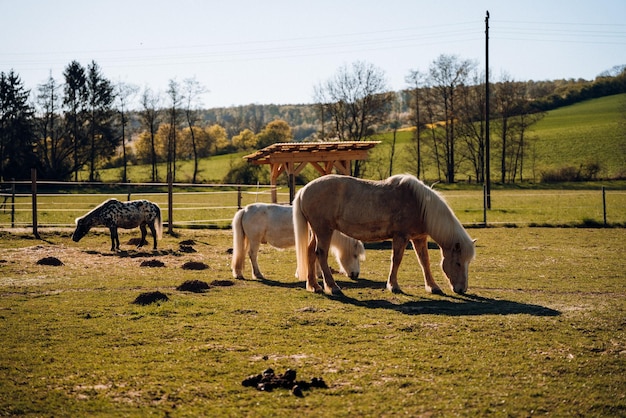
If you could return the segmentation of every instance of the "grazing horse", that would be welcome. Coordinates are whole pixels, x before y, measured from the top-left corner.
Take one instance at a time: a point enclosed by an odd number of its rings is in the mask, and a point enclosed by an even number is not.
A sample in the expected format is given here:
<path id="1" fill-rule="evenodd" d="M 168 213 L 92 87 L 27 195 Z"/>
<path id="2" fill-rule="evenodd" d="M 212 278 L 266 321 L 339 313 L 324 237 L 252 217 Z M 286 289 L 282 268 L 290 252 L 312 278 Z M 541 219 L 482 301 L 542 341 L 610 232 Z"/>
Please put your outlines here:
<path id="1" fill-rule="evenodd" d="M 397 272 L 407 244 L 411 242 L 422 268 L 425 280 L 425 287 L 428 292 L 442 294 L 441 290 L 432 277 L 427 247 L 428 236 L 438 243 L 443 257 L 441 267 L 453 291 L 459 294 L 466 292 L 468 284 L 468 265 L 475 255 L 474 243 L 443 198 L 436 192 L 411 175 L 395 175 L 383 181 L 372 181 L 337 175 L 327 175 L 310 182 L 295 195 L 293 210 L 298 276 L 307 278 L 307 290 L 318 292 L 323 291 L 315 277 L 313 267 L 316 257 L 320 264 L 324 279 L 324 290 L 330 294 L 341 294 L 341 290 L 334 281 L 327 263 L 328 251 L 331 234 L 337 230 L 364 242 L 378 241 L 391 239 L 393 252 L 391 266 L 386 287 L 393 292 L 400 292 L 397 280 Z M 310 238 L 309 227 L 314 234 Z"/>
<path id="2" fill-rule="evenodd" d="M 76 229 L 72 235 L 73 242 L 78 242 L 93 226 L 102 226 L 110 228 L 112 246 L 111 251 L 119 250 L 120 245 L 117 228 L 129 229 L 139 227 L 142 235 L 138 248 L 148 243 L 146 239 L 147 234 L 146 225 L 150 228 L 154 241 L 153 249 L 157 250 L 157 238 L 162 239 L 162 221 L 160 208 L 157 204 L 146 200 L 138 200 L 126 202 L 121 202 L 114 198 L 107 200 L 83 216 L 76 219 Z"/>
<path id="3" fill-rule="evenodd" d="M 286 248 L 295 246 L 292 210 L 291 206 L 272 204 L 256 203 L 247 206 L 236 213 L 232 221 L 233 235 L 233 254 L 231 266 L 234 278 L 242 279 L 246 252 L 248 253 L 251 263 L 254 277 L 258 279 L 265 279 L 258 266 L 257 255 L 261 243 L 268 243 L 276 248 Z M 363 243 L 338 232 L 332 235 L 330 246 L 340 266 L 340 272 L 351 278 L 356 279 L 360 272 L 360 260 L 365 260 L 365 252 Z M 305 280 L 306 276 L 300 276 L 301 280 Z"/>

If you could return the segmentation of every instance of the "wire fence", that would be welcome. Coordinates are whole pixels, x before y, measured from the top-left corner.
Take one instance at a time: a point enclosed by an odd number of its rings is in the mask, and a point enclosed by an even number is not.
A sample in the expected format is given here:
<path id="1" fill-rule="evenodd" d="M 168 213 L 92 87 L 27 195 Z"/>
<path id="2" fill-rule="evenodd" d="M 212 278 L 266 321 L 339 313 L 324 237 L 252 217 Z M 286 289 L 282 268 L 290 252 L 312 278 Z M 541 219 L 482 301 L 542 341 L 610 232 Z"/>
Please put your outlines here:
<path id="1" fill-rule="evenodd" d="M 115 183 L 109 184 L 95 183 L 53 182 L 41 181 L 34 185 L 29 182 L 10 182 L 0 184 L 0 228 L 60 227 L 75 227 L 75 219 L 85 214 L 108 198 L 116 198 L 122 201 L 146 199 L 158 204 L 161 208 L 164 224 L 169 227 L 225 228 L 229 226 L 236 211 L 249 204 L 258 202 L 268 203 L 272 201 L 272 194 L 276 195 L 279 203 L 288 203 L 289 191 L 280 187 L 265 185 L 209 184 L 163 183 Z"/>
<path id="2" fill-rule="evenodd" d="M 161 207 L 165 223 L 168 227 L 195 228 L 227 228 L 238 209 L 255 202 L 270 203 L 275 192 L 279 203 L 289 204 L 289 189 L 266 185 L 258 185 L 159 183 L 120 184 L 53 182 L 41 181 L 33 185 L 29 182 L 9 182 L 0 184 L 0 228 L 73 227 L 76 218 L 82 216 L 105 200 L 113 197 L 122 200 L 146 199 L 155 202 Z M 610 190 L 600 187 L 590 190 L 491 190 L 491 210 L 484 211 L 484 198 L 482 190 L 441 191 L 463 225 L 470 226 L 526 225 L 535 226 L 626 226 L 626 190 Z"/>

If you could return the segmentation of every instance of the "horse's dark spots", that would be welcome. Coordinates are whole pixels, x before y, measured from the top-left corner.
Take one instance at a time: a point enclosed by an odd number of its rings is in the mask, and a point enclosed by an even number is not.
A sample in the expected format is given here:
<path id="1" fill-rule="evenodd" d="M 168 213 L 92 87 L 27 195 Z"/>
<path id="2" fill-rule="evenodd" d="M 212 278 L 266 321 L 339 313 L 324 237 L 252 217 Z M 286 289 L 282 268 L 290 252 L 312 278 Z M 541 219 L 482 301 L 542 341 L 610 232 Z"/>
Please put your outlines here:
<path id="1" fill-rule="evenodd" d="M 145 200 L 141 201 L 138 205 L 136 201 L 130 202 L 121 202 L 114 198 L 106 201 L 81 218 L 77 219 L 77 228 L 72 237 L 73 241 L 78 241 L 81 237 L 85 235 L 92 226 L 100 225 L 111 229 L 112 250 L 119 249 L 119 239 L 117 235 L 117 227 L 128 229 L 134 228 L 138 226 L 149 224 L 154 237 L 154 247 L 156 250 L 157 230 L 160 232 L 161 228 L 160 218 L 155 230 L 155 222 L 158 217 L 151 217 L 147 215 L 146 207 L 153 207 L 156 213 L 161 213 L 157 205 Z M 145 231 L 142 231 L 142 239 L 145 244 Z M 138 206 L 141 206 L 144 210 L 139 211 Z"/>

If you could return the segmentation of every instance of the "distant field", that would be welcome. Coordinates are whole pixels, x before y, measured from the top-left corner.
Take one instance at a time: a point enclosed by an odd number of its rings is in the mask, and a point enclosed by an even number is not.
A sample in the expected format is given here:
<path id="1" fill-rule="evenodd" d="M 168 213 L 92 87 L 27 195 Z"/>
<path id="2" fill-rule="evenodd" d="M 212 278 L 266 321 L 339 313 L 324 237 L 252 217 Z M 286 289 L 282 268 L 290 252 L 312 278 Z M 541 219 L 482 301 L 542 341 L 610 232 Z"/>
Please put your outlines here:
<path id="1" fill-rule="evenodd" d="M 626 123 L 626 115 L 620 113 L 620 106 L 626 106 L 626 93 L 587 101 L 552 111 L 531 130 L 531 136 L 536 138 L 537 170 L 548 167 L 560 167 L 568 165 L 576 167 L 590 163 L 599 163 L 602 170 L 599 176 L 606 177 L 613 177 L 626 174 L 626 128 L 619 128 L 619 122 Z"/>
<path id="2" fill-rule="evenodd" d="M 551 111 L 528 132 L 527 138 L 534 143 L 525 159 L 524 179 L 539 181 L 541 172 L 547 169 L 555 169 L 567 166 L 579 167 L 589 163 L 599 163 L 601 168 L 599 177 L 608 178 L 623 177 L 626 173 L 626 131 L 619 127 L 620 119 L 624 124 L 626 116 L 620 112 L 620 106 L 626 106 L 626 93 L 587 101 Z M 373 150 L 371 160 L 381 160 L 387 164 L 390 146 L 391 133 L 377 137 L 384 142 Z M 414 166 L 407 164 L 407 152 L 396 152 L 394 173 L 415 172 Z M 498 137 L 492 132 L 492 178 L 498 179 L 499 156 Z M 427 179 L 436 179 L 436 173 L 433 161 L 429 159 L 429 142 L 426 138 L 425 144 Z M 412 132 L 402 131 L 397 133 L 397 147 L 405 147 L 411 140 Z M 473 171 L 463 164 L 457 178 L 463 180 L 473 175 Z M 368 175 L 374 177 L 378 175 L 375 163 Z M 382 172 L 388 174 L 388 169 Z"/>

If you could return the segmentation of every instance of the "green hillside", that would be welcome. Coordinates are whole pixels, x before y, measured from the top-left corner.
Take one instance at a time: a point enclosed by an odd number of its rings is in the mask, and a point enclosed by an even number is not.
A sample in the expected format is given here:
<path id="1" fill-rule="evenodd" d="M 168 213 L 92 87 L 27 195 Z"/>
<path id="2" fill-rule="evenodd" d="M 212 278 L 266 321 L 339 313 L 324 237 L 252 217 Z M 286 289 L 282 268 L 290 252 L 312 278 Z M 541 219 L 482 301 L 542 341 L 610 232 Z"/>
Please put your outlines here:
<path id="1" fill-rule="evenodd" d="M 524 179 L 539 181 L 543 171 L 554 170 L 569 166 L 577 168 L 585 164 L 597 163 L 600 167 L 599 178 L 623 178 L 626 174 L 626 130 L 620 123 L 625 123 L 626 93 L 587 101 L 547 112 L 545 117 L 528 132 L 528 138 L 533 142 L 527 153 L 524 170 Z M 412 132 L 405 131 L 397 133 L 396 157 L 394 161 L 394 173 L 415 172 L 407 147 L 412 136 Z M 387 133 L 376 138 L 383 141 L 372 155 L 369 176 L 376 177 L 376 172 L 383 171 L 377 165 L 385 165 L 388 175 L 388 164 L 391 139 L 391 134 Z M 431 180 L 436 178 L 435 162 L 429 157 L 430 149 L 429 140 L 425 139 L 423 150 L 426 167 L 426 177 Z M 492 178 L 497 178 L 500 158 L 498 138 L 492 132 Z M 473 174 L 471 167 L 462 164 L 457 177 L 460 181 Z"/>
<path id="2" fill-rule="evenodd" d="M 550 111 L 545 118 L 536 125 L 530 134 L 536 137 L 537 168 L 556 168 L 569 165 L 576 167 L 590 163 L 598 163 L 601 169 L 600 176 L 609 178 L 622 177 L 626 174 L 626 134 L 623 125 L 620 129 L 620 119 L 624 124 L 624 108 L 626 104 L 626 93 L 587 101 Z"/>

